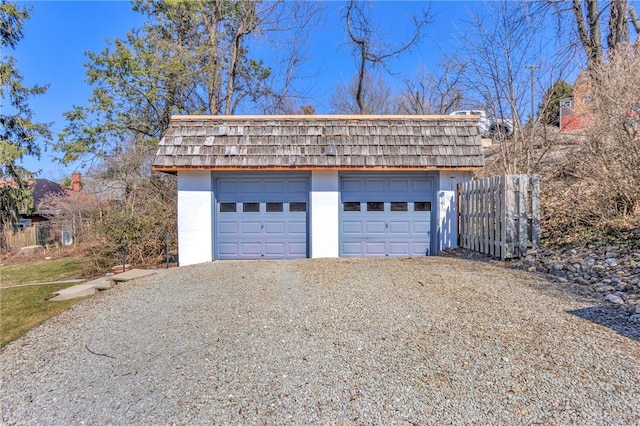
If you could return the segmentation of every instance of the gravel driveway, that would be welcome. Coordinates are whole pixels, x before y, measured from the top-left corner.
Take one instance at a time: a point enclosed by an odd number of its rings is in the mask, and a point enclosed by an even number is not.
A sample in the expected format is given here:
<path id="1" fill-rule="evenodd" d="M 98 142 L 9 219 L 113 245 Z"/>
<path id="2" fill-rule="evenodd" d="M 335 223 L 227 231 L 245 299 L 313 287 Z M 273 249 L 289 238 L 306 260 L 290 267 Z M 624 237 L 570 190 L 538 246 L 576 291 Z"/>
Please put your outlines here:
<path id="1" fill-rule="evenodd" d="M 566 424 L 640 424 L 640 331 L 635 323 L 624 334 L 584 318 L 596 303 L 566 295 L 536 275 L 463 259 L 432 257 L 411 259 L 325 259 L 293 261 L 226 261 L 160 271 L 156 275 L 125 283 L 82 302 L 6 347 L 0 354 L 1 419 L 7 424 Z"/>

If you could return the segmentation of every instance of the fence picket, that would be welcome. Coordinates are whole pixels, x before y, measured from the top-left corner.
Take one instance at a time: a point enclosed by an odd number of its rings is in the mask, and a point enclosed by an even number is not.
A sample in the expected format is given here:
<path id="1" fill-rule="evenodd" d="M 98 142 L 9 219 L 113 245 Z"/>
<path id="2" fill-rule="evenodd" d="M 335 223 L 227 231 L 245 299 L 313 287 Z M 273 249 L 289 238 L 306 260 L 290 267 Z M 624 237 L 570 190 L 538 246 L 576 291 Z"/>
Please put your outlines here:
<path id="1" fill-rule="evenodd" d="M 520 175 L 518 178 L 518 191 L 519 193 L 517 198 L 518 206 L 518 224 L 517 237 L 518 235 L 517 253 L 515 257 L 519 257 L 525 254 L 528 247 L 528 243 L 527 239 L 528 233 L 528 205 L 529 205 L 527 193 L 527 187 L 529 187 L 529 176 L 525 175 Z"/>
<path id="2" fill-rule="evenodd" d="M 540 176 L 534 175 L 531 179 L 531 210 L 533 214 L 530 219 L 531 219 L 531 242 L 532 248 L 536 249 L 539 246 L 541 237 L 540 232 Z"/>
<path id="3" fill-rule="evenodd" d="M 500 197 L 499 186 L 500 182 L 499 177 L 495 176 L 490 179 L 492 184 L 493 212 L 493 228 L 491 231 L 493 242 L 492 250 L 489 254 L 494 257 L 499 256 L 499 249 L 500 240 L 498 236 L 500 235 L 500 218 L 499 213 L 501 210 Z"/>

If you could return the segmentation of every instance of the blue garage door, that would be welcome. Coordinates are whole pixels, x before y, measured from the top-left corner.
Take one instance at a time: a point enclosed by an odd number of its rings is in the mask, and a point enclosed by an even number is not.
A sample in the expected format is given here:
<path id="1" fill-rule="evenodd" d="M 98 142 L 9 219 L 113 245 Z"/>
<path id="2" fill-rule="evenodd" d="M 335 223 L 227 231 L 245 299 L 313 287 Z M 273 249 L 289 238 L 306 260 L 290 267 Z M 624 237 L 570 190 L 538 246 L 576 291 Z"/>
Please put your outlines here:
<path id="1" fill-rule="evenodd" d="M 341 176 L 340 239 L 340 256 L 425 256 L 431 254 L 431 220 L 434 189 L 434 179 L 424 174 L 368 176 L 348 175 Z"/>
<path id="2" fill-rule="evenodd" d="M 264 259 L 307 258 L 307 220 L 309 181 L 307 176 L 256 176 L 244 177 L 217 177 L 216 227 L 216 259 Z"/>

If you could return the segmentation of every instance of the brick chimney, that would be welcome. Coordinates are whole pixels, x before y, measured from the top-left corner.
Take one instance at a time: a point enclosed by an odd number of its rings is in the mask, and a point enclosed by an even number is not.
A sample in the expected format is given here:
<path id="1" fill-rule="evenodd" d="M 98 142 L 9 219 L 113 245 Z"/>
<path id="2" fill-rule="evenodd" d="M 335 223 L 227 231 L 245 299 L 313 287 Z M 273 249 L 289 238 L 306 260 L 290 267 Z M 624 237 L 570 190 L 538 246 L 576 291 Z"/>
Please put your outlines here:
<path id="1" fill-rule="evenodd" d="M 81 173 L 77 172 L 73 172 L 75 173 L 72 173 L 71 181 L 72 187 L 72 191 L 77 192 L 81 191 L 82 185 L 82 177 Z"/>

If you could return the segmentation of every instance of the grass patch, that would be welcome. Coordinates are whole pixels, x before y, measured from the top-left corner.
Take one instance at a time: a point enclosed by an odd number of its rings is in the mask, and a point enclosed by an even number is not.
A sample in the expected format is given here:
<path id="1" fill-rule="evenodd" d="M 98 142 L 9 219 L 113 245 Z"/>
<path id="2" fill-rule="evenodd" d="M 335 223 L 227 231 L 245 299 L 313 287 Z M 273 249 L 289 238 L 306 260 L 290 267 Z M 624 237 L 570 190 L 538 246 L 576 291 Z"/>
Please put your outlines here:
<path id="1" fill-rule="evenodd" d="M 54 285 L 41 285 L 7 288 L 0 289 L 0 347 L 4 347 L 8 343 L 18 338 L 34 327 L 66 310 L 81 299 L 53 302 L 44 301 L 49 296 L 54 292 L 71 286 L 74 284 L 56 284 Z"/>
<path id="2" fill-rule="evenodd" d="M 0 286 L 4 287 L 12 285 L 21 284 L 54 281 L 65 278 L 82 275 L 87 265 L 85 260 L 81 258 L 68 257 L 54 260 L 36 260 L 14 265 L 0 267 Z"/>

